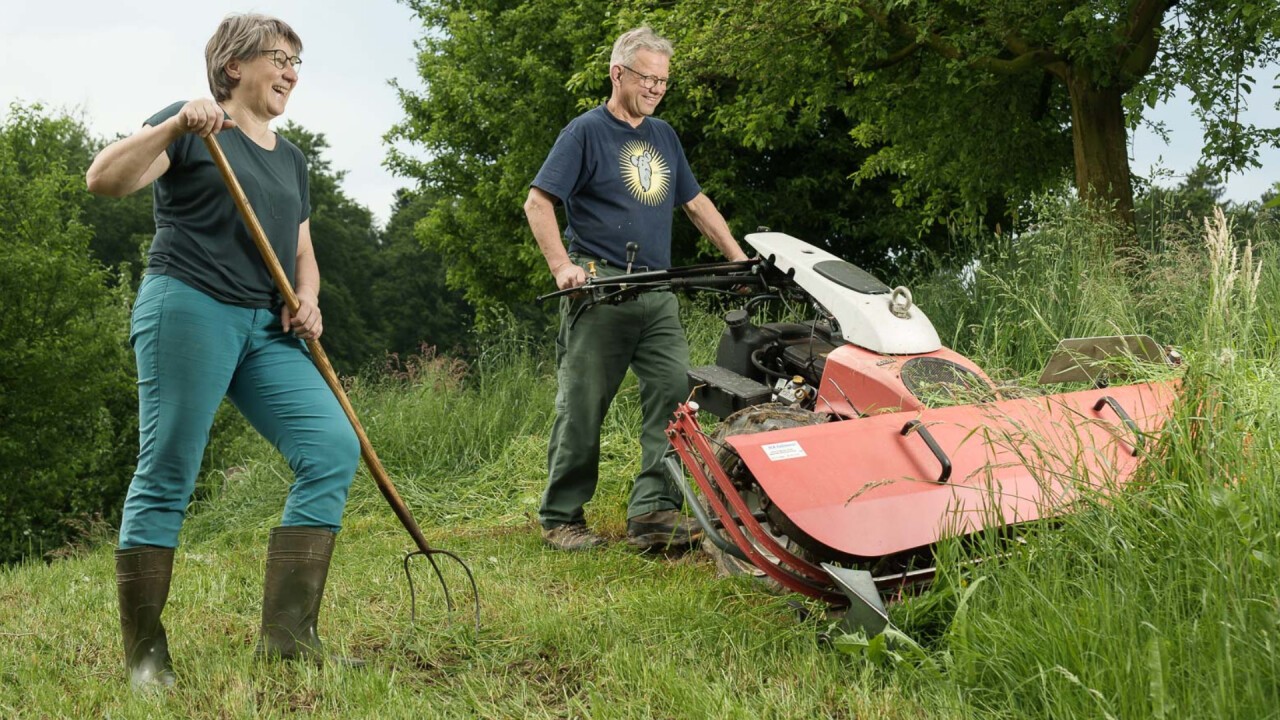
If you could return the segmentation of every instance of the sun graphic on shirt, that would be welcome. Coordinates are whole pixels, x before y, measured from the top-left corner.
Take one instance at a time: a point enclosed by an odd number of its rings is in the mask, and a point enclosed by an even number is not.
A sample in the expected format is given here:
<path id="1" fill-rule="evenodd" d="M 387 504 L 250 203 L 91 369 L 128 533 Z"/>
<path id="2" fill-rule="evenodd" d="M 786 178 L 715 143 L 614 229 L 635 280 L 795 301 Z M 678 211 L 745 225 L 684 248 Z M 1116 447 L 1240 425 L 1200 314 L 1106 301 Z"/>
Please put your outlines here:
<path id="1" fill-rule="evenodd" d="M 666 198 L 670 185 L 670 171 L 665 160 L 651 144 L 643 141 L 633 141 L 625 144 L 620 151 L 619 158 L 622 177 L 629 191 L 636 200 L 650 206 L 660 205 Z"/>

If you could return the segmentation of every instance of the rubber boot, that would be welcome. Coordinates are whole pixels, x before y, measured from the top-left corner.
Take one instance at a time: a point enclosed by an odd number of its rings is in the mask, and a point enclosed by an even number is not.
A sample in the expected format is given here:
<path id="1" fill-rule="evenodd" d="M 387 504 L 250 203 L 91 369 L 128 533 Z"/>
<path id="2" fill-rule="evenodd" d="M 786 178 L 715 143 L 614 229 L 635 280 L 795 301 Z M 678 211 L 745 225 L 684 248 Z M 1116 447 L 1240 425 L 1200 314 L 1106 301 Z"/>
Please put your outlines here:
<path id="1" fill-rule="evenodd" d="M 277 527 L 270 532 L 264 586 L 262 624 L 260 638 L 255 652 L 260 657 L 303 661 L 320 665 L 326 662 L 334 662 L 351 667 L 363 666 L 363 661 L 326 655 L 316 629 L 318 616 L 335 540 L 335 533 L 323 528 L 303 527 Z"/>
<path id="2" fill-rule="evenodd" d="M 115 551 L 120 618 L 127 674 L 131 687 L 138 689 L 171 687 L 176 680 L 168 650 L 166 634 L 161 621 L 161 616 L 169 591 L 174 553 L 172 548 L 143 546 Z"/>

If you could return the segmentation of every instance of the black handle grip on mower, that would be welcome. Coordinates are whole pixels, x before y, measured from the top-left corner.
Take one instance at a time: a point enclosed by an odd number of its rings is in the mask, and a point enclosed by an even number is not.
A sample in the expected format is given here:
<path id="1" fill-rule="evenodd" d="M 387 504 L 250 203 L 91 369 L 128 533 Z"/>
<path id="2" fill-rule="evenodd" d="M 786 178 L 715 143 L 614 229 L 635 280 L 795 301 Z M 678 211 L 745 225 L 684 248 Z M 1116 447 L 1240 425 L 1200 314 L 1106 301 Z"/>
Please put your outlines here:
<path id="1" fill-rule="evenodd" d="M 663 270 L 633 273 L 604 278 L 589 278 L 584 285 L 557 291 L 538 296 L 535 300 L 539 302 L 577 293 L 606 293 L 635 287 L 636 292 L 673 288 L 731 286 L 758 282 L 758 269 L 764 261 L 756 258 L 748 260 L 694 265 Z"/>
<path id="2" fill-rule="evenodd" d="M 1117 400 L 1110 396 L 1104 396 L 1097 401 L 1093 408 L 1094 412 L 1100 412 L 1104 406 L 1110 406 L 1113 411 L 1129 429 L 1133 432 L 1135 440 L 1132 455 L 1136 457 L 1143 448 L 1144 443 L 1142 431 L 1122 407 Z"/>
<path id="3" fill-rule="evenodd" d="M 946 483 L 952 473 L 952 463 L 923 423 L 916 418 L 905 423 L 900 434 L 905 437 L 914 429 L 918 435 L 922 438 L 930 450 L 941 464 L 941 473 L 936 482 L 940 484 Z"/>

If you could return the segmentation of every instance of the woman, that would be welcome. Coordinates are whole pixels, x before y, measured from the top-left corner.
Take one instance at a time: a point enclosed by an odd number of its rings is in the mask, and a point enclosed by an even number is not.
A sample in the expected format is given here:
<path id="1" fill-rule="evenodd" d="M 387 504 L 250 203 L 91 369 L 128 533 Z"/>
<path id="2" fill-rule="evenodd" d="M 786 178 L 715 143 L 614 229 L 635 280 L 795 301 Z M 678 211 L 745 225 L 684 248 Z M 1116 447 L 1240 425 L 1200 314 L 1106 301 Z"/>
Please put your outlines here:
<path id="1" fill-rule="evenodd" d="M 86 173 L 90 191 L 119 198 L 154 183 L 156 233 L 133 311 L 130 336 L 139 369 L 140 458 L 124 504 L 116 567 L 126 665 L 132 685 L 170 685 L 175 681 L 160 616 L 168 595 L 174 551 L 216 410 L 224 395 L 284 454 L 295 474 L 279 527 L 271 530 L 267 558 L 259 655 L 320 661 L 324 657 L 315 626 L 334 542 L 359 455 L 359 443 L 340 406 L 306 353 L 303 340 L 319 338 L 324 328 L 318 304 L 319 278 L 309 230 L 309 196 L 306 160 L 298 148 L 272 131 L 269 122 L 282 114 L 297 83 L 302 42 L 286 23 L 264 15 L 248 14 L 225 17 L 204 49 L 212 98 L 175 103 L 148 118 L 140 131 L 103 149 Z M 284 305 L 201 138 L 216 134 L 301 301 L 295 316 Z"/>

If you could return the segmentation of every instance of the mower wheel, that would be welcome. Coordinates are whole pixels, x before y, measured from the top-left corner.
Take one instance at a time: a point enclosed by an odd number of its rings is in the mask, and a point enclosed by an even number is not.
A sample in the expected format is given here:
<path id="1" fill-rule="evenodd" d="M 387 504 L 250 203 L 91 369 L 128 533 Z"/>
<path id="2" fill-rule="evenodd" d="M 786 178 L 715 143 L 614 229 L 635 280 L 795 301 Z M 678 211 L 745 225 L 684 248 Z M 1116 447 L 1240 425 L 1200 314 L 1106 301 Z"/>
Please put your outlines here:
<path id="1" fill-rule="evenodd" d="M 828 422 L 828 416 L 788 405 L 776 403 L 768 403 L 745 408 L 727 417 L 710 437 L 716 452 L 715 460 L 725 471 L 753 513 L 758 515 L 767 502 L 747 467 L 741 461 L 736 451 L 726 441 L 728 437 L 821 424 Z M 719 574 L 727 576 L 747 576 L 755 578 L 770 592 L 785 593 L 785 589 L 762 570 L 723 552 L 708 540 L 704 540 L 703 549 L 715 559 Z M 766 520 L 761 520 L 762 525 L 787 549 L 803 557 L 807 553 L 787 537 L 781 534 Z M 761 554 L 772 559 L 772 554 L 763 548 L 756 547 Z M 703 504 L 709 514 L 714 514 L 704 499 Z"/>

